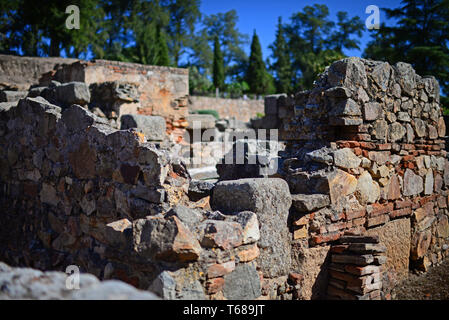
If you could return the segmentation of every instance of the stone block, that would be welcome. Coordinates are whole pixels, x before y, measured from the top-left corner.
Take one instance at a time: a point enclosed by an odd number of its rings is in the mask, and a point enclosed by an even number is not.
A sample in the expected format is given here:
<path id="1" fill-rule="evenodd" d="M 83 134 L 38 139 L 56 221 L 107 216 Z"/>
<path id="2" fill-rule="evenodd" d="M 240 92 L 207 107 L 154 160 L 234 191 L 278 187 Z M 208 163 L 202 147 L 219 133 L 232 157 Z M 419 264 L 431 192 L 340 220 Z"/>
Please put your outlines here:
<path id="1" fill-rule="evenodd" d="M 162 141 L 166 136 L 166 123 L 164 118 L 160 116 L 134 115 L 136 114 L 126 114 L 121 116 L 121 130 L 129 129 L 134 128 L 143 133 L 148 141 Z"/>

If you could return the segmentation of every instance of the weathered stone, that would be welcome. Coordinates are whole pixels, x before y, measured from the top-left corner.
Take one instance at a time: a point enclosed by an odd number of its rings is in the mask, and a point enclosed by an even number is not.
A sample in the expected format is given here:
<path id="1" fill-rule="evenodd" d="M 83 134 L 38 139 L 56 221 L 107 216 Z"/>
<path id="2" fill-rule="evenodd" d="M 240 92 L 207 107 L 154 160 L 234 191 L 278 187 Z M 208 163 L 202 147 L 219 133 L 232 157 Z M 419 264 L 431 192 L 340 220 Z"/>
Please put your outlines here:
<path id="1" fill-rule="evenodd" d="M 333 162 L 332 151 L 331 149 L 326 147 L 322 147 L 322 148 L 309 152 L 305 155 L 306 160 L 310 161 L 314 161 L 320 163 L 330 164 Z"/>
<path id="2" fill-rule="evenodd" d="M 210 278 L 214 278 L 223 276 L 232 272 L 235 268 L 235 262 L 236 261 L 232 260 L 227 262 L 218 264 L 214 264 L 208 267 L 207 270 L 207 277 Z"/>
<path id="3" fill-rule="evenodd" d="M 406 129 L 400 124 L 398 123 L 394 123 L 389 125 L 389 131 L 388 129 L 389 137 L 389 141 L 394 142 L 401 140 L 406 133 Z"/>
<path id="4" fill-rule="evenodd" d="M 408 113 L 406 112 L 398 112 L 397 117 L 398 120 L 404 122 L 411 122 L 411 119 Z"/>
<path id="5" fill-rule="evenodd" d="M 388 128 L 388 123 L 384 120 L 377 120 L 376 122 L 375 120 L 373 127 L 374 131 L 373 134 L 375 135 L 376 139 L 383 140 L 385 140 L 387 136 Z"/>
<path id="6" fill-rule="evenodd" d="M 27 91 L 16 91 L 2 90 L 4 91 L 0 91 L 0 102 L 15 102 L 21 99 L 26 97 L 28 93 Z"/>
<path id="7" fill-rule="evenodd" d="M 155 278 L 148 289 L 149 291 L 153 292 L 163 299 L 166 300 L 172 300 L 176 299 L 176 282 L 172 273 L 168 271 L 163 271 Z"/>
<path id="8" fill-rule="evenodd" d="M 47 183 L 42 183 L 42 188 L 40 192 L 40 199 L 42 203 L 44 203 L 49 204 L 56 207 L 60 200 L 59 199 L 57 195 L 56 190 L 53 186 Z"/>
<path id="9" fill-rule="evenodd" d="M 330 194 L 330 199 L 332 204 L 336 204 L 341 198 L 346 196 L 356 191 L 357 183 L 357 179 L 352 175 L 340 169 L 336 169 L 336 170 L 329 174 L 328 179 Z"/>
<path id="10" fill-rule="evenodd" d="M 370 103 L 365 103 L 363 111 L 364 119 L 367 121 L 371 121 L 376 120 L 380 117 L 382 113 L 382 109 L 379 103 L 375 102 L 368 102 Z"/>
<path id="11" fill-rule="evenodd" d="M 338 150 L 333 153 L 334 157 L 334 164 L 339 167 L 345 168 L 346 169 L 355 168 L 359 166 L 361 162 L 361 159 L 356 156 L 350 148 L 344 148 Z"/>
<path id="12" fill-rule="evenodd" d="M 364 266 L 364 265 L 368 265 L 375 261 L 373 255 L 369 254 L 363 255 L 355 255 L 339 254 L 335 255 L 336 254 L 332 255 L 332 262 L 337 263 L 342 263 L 346 264 L 346 263 Z"/>
<path id="13" fill-rule="evenodd" d="M 387 195 L 387 199 L 390 200 L 395 200 L 400 198 L 401 196 L 401 189 L 399 179 L 397 175 L 393 175 L 389 181 Z"/>
<path id="14" fill-rule="evenodd" d="M 135 128 L 139 131 L 143 133 L 148 141 L 161 141 L 165 139 L 166 133 L 166 125 L 164 117 L 156 116 L 139 115 L 131 114 L 126 114 L 121 116 L 121 130 Z"/>
<path id="15" fill-rule="evenodd" d="M 437 129 L 438 127 L 438 133 L 439 137 L 444 137 L 446 133 L 446 127 L 445 122 L 443 117 L 440 117 L 438 120 Z"/>
<path id="16" fill-rule="evenodd" d="M 417 259 L 421 258 L 426 254 L 431 242 L 431 230 L 427 230 L 423 232 L 418 232 L 413 235 L 411 251 L 411 255 L 412 259 Z"/>
<path id="17" fill-rule="evenodd" d="M 201 244 L 206 247 L 219 247 L 225 250 L 228 250 L 241 245 L 243 242 L 243 234 L 241 226 L 239 223 L 234 222 L 211 220 L 205 220 L 200 228 L 204 233 Z"/>
<path id="18" fill-rule="evenodd" d="M 407 123 L 406 126 L 406 140 L 409 144 L 410 143 L 414 142 L 414 139 L 415 137 L 413 129 L 411 125 Z"/>
<path id="19" fill-rule="evenodd" d="M 427 172 L 426 176 L 425 174 L 424 190 L 424 194 L 429 195 L 431 195 L 433 192 L 434 182 L 434 178 L 432 169 L 429 169 Z"/>
<path id="20" fill-rule="evenodd" d="M 134 250 L 142 256 L 151 259 L 155 259 L 167 261 L 193 261 L 198 259 L 201 251 L 201 248 L 194 236 L 182 223 L 177 217 L 173 216 L 166 219 L 150 216 L 145 219 L 138 219 L 133 222 L 133 232 Z"/>
<path id="21" fill-rule="evenodd" d="M 409 96 L 413 97 L 415 89 L 416 89 L 416 76 L 415 72 L 410 64 L 405 63 L 401 62 L 399 62 L 394 65 L 394 68 L 397 74 L 397 78 L 396 79 L 399 83 L 401 87 L 403 92 Z"/>
<path id="22" fill-rule="evenodd" d="M 427 125 L 429 137 L 431 139 L 437 139 L 439 136 L 437 129 L 433 126 L 431 125 Z"/>
<path id="23" fill-rule="evenodd" d="M 117 280 L 99 281 L 98 278 L 91 274 L 83 273 L 79 274 L 79 288 L 74 290 L 68 289 L 68 285 L 75 285 L 75 283 L 70 281 L 66 273 L 53 271 L 45 272 L 28 268 L 12 268 L 0 262 L 0 281 L 5 289 L 0 292 L 0 299 L 5 300 L 153 300 L 158 299 L 153 293 L 136 289 L 132 286 Z"/>
<path id="24" fill-rule="evenodd" d="M 414 128 L 417 136 L 421 138 L 426 136 L 426 123 L 422 120 L 418 118 L 414 118 Z"/>
<path id="25" fill-rule="evenodd" d="M 257 178 L 255 179 L 244 179 L 232 181 L 225 181 L 217 183 L 214 189 L 211 201 L 211 205 L 214 210 L 219 210 L 225 213 L 233 213 L 241 211 L 250 211 L 255 213 L 258 217 L 260 228 L 260 239 L 258 244 L 261 249 L 261 253 L 257 261 L 258 265 L 266 277 L 274 277 L 279 276 L 288 272 L 290 263 L 290 252 L 291 248 L 289 244 L 290 239 L 287 224 L 288 213 L 292 202 L 290 192 L 287 184 L 284 180 L 276 178 Z"/>
<path id="26" fill-rule="evenodd" d="M 188 129 L 211 129 L 215 128 L 215 121 L 216 121 L 215 117 L 209 114 L 190 114 L 185 118 L 188 122 Z"/>
<path id="27" fill-rule="evenodd" d="M 368 84 L 367 79 L 365 68 L 361 60 L 357 58 L 352 57 L 350 58 L 342 59 L 332 64 L 328 72 L 328 81 L 331 86 L 343 86 L 349 88 L 353 92 L 357 92 L 358 87 L 366 88 Z"/>
<path id="28" fill-rule="evenodd" d="M 292 196 L 292 200 L 293 206 L 297 211 L 302 212 L 310 212 L 315 211 L 324 207 L 330 204 L 330 200 L 329 195 L 321 194 L 296 194 Z"/>
<path id="29" fill-rule="evenodd" d="M 439 237 L 444 238 L 448 238 L 449 236 L 449 224 L 448 217 L 446 216 L 441 216 L 438 221 L 436 229 L 437 229 L 437 233 Z"/>
<path id="30" fill-rule="evenodd" d="M 57 100 L 67 105 L 68 106 L 74 104 L 85 105 L 89 103 L 91 97 L 90 92 L 88 87 L 85 83 L 81 82 L 68 82 L 70 83 L 65 83 L 55 87 L 55 95 Z"/>
<path id="31" fill-rule="evenodd" d="M 122 219 L 107 224 L 105 232 L 106 234 L 106 238 L 109 244 L 113 246 L 126 247 L 128 246 L 131 247 L 132 239 L 132 223 L 127 219 Z"/>
<path id="32" fill-rule="evenodd" d="M 252 212 L 248 211 L 243 211 L 232 217 L 232 220 L 239 223 L 241 225 L 243 238 L 242 243 L 245 244 L 256 242 L 260 239 L 259 222 L 256 214 Z"/>
<path id="33" fill-rule="evenodd" d="M 361 116 L 361 112 L 360 107 L 355 101 L 351 99 L 347 99 L 339 103 L 332 109 L 331 114 L 331 115 L 336 116 Z"/>
<path id="34" fill-rule="evenodd" d="M 194 231 L 199 224 L 203 219 L 203 217 L 201 213 L 197 210 L 180 205 L 178 205 L 174 207 L 165 215 L 168 217 L 173 215 L 180 219 L 189 229 L 190 230 Z"/>
<path id="35" fill-rule="evenodd" d="M 357 185 L 355 193 L 357 198 L 361 204 L 375 203 L 379 199 L 380 195 L 380 188 L 377 182 L 373 181 L 371 176 L 368 171 L 364 171 L 357 181 Z"/>
<path id="36" fill-rule="evenodd" d="M 229 274 L 224 277 L 225 282 L 223 288 L 223 292 L 225 297 L 230 300 L 250 300 L 258 298 L 261 294 L 261 286 L 259 274 L 257 272 L 254 264 L 250 263 L 244 264 L 239 264 L 232 273 Z"/>
<path id="37" fill-rule="evenodd" d="M 238 251 L 237 255 L 239 259 L 239 262 L 248 262 L 252 261 L 258 257 L 260 255 L 260 251 L 256 243 L 248 248 Z"/>
<path id="38" fill-rule="evenodd" d="M 403 180 L 404 180 L 403 190 L 403 194 L 406 196 L 418 195 L 419 194 L 423 191 L 423 179 L 419 176 L 415 174 L 412 170 L 408 169 L 406 169 Z"/>

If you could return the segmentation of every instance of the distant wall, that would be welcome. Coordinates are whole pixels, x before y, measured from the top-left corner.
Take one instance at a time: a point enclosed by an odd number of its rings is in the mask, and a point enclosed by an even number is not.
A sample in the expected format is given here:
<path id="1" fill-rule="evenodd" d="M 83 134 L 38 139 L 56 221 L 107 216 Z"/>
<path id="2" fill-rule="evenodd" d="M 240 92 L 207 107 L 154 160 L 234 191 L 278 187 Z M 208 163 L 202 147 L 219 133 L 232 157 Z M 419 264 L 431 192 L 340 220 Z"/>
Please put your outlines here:
<path id="1" fill-rule="evenodd" d="M 20 90 L 27 90 L 31 84 L 38 84 L 38 81 L 42 74 L 51 71 L 58 64 L 67 64 L 79 61 L 76 59 L 70 59 L 51 57 L 46 58 L 36 57 L 26 57 L 10 55 L 0 55 L 0 88 L 5 87 L 14 87 Z"/>
<path id="2" fill-rule="evenodd" d="M 230 118 L 234 117 L 238 120 L 248 122 L 251 118 L 256 117 L 256 113 L 264 113 L 264 100 L 225 99 L 221 98 L 204 97 L 196 96 L 190 96 L 188 105 L 189 111 L 203 110 L 208 109 L 216 110 L 219 114 L 221 118 Z"/>

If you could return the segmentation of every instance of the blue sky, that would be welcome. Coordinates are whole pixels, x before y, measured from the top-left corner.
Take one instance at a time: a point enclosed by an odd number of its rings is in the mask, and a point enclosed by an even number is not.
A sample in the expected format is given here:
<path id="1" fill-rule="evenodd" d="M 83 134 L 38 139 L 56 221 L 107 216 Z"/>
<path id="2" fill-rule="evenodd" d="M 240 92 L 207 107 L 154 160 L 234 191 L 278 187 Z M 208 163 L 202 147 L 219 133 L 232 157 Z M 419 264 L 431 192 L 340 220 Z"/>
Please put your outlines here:
<path id="1" fill-rule="evenodd" d="M 357 15 L 364 21 L 369 16 L 365 12 L 367 6 L 372 5 L 376 5 L 380 8 L 395 8 L 400 7 L 400 0 L 342 0 L 320 1 L 292 0 L 202 0 L 201 7 L 201 12 L 206 15 L 224 12 L 234 9 L 237 11 L 239 19 L 238 26 L 240 32 L 245 33 L 251 36 L 255 28 L 259 37 L 263 51 L 263 55 L 264 61 L 272 52 L 267 48 L 275 39 L 275 34 L 278 17 L 282 17 L 283 22 L 287 22 L 292 14 L 301 10 L 305 5 L 324 4 L 328 6 L 331 20 L 336 20 L 336 13 L 339 11 L 347 11 L 350 17 Z M 363 36 L 360 41 L 360 46 L 362 50 L 370 39 L 370 31 L 365 30 Z M 349 56 L 361 56 L 361 50 L 351 50 L 344 53 Z M 386 20 L 385 14 L 381 11 L 380 23 L 384 22 L 391 25 L 393 22 Z M 249 45 L 245 49 L 249 55 Z"/>

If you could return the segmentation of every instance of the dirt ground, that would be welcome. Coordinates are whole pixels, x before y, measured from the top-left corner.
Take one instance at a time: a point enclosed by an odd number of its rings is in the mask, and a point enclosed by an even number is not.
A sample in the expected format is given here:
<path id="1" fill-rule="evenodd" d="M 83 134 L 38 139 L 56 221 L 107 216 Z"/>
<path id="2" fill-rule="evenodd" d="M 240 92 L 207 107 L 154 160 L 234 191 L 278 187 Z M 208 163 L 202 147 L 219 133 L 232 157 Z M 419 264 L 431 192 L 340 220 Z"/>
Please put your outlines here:
<path id="1" fill-rule="evenodd" d="M 446 258 L 441 264 L 430 268 L 428 272 L 416 274 L 417 273 L 410 273 L 408 278 L 401 283 L 392 291 L 392 300 L 449 300 L 449 258 Z"/>

